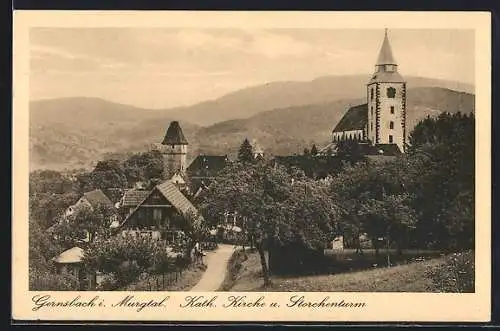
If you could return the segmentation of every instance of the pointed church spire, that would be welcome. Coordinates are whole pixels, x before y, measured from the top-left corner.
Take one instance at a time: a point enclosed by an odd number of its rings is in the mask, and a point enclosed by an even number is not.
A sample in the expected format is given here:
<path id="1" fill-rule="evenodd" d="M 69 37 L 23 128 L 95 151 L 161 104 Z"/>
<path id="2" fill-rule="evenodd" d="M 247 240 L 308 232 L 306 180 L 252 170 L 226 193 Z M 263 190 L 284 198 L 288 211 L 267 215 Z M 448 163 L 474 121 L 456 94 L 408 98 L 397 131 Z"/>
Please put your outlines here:
<path id="1" fill-rule="evenodd" d="M 376 65 L 378 66 L 383 65 L 395 65 L 397 64 L 393 56 L 388 36 L 388 29 L 386 28 L 383 42 Z"/>

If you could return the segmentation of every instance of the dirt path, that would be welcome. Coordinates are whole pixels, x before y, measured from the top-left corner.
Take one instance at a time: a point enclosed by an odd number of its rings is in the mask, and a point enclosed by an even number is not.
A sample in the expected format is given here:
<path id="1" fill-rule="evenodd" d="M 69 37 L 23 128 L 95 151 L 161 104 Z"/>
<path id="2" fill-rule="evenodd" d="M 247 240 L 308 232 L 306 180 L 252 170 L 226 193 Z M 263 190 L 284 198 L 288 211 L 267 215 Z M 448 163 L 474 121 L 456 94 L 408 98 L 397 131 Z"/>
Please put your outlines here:
<path id="1" fill-rule="evenodd" d="M 200 292 L 209 291 L 216 291 L 221 285 L 224 280 L 226 273 L 227 269 L 227 265 L 231 256 L 234 251 L 234 245 L 219 244 L 217 249 L 214 251 L 209 251 L 205 257 L 205 263 L 207 266 L 207 268 L 203 275 L 201 279 L 190 291 L 196 291 Z"/>

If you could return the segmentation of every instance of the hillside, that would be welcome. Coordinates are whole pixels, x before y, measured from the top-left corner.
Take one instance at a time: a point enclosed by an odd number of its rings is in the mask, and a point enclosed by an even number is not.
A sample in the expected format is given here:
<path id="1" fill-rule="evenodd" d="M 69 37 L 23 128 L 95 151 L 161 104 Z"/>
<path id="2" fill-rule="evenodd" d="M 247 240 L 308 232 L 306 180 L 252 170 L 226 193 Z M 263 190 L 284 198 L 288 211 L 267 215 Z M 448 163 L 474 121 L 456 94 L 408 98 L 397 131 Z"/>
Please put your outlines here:
<path id="1" fill-rule="evenodd" d="M 236 119 L 247 118 L 266 110 L 330 102 L 338 100 L 358 98 L 366 93 L 366 83 L 369 79 L 369 75 L 351 75 L 349 76 L 326 76 L 317 78 L 311 81 L 303 81 L 273 82 L 236 91 L 217 99 L 204 102 L 191 106 L 171 110 L 172 115 L 181 120 L 205 126 L 230 119 Z M 431 87 L 440 87 L 474 94 L 474 87 L 467 84 L 421 77 L 407 76 L 408 88 Z"/>
<path id="2" fill-rule="evenodd" d="M 227 153 L 235 155 L 241 141 L 247 136 L 251 141 L 255 139 L 268 154 L 285 155 L 295 153 L 302 153 L 304 147 L 310 147 L 313 142 L 320 146 L 326 145 L 329 140 L 332 130 L 350 106 L 365 102 L 361 99 L 351 99 L 325 103 L 279 109 L 263 112 L 248 119 L 227 121 L 215 124 L 198 130 L 196 136 L 200 149 L 214 153 Z M 474 95 L 441 88 L 423 87 L 408 90 L 407 118 L 409 132 L 422 119 L 429 115 L 434 116 L 444 111 L 453 113 L 459 111 L 468 113 L 474 110 Z"/>
<path id="3" fill-rule="evenodd" d="M 119 104 L 96 98 L 64 98 L 66 99 L 45 100 L 30 102 L 30 169 L 44 168 L 87 167 L 107 153 L 119 154 L 140 151 L 163 138 L 167 125 L 173 120 L 165 111 L 153 110 L 146 110 L 141 108 Z M 188 123 L 180 122 L 186 135 L 192 136 L 199 127 Z"/>
<path id="4" fill-rule="evenodd" d="M 36 101 L 31 103 L 30 116 L 30 169 L 46 168 L 59 169 L 66 167 L 87 167 L 107 154 L 114 153 L 118 155 L 144 150 L 153 143 L 161 140 L 170 121 L 180 119 L 167 110 L 148 110 L 92 98 L 70 98 L 66 99 Z M 332 100 L 297 106 L 284 107 L 260 112 L 248 118 L 232 119 L 203 127 L 181 120 L 181 125 L 190 144 L 189 160 L 194 158 L 198 153 L 235 155 L 238 146 L 245 137 L 258 141 L 268 154 L 286 154 L 299 153 L 314 142 L 321 146 L 329 141 L 331 131 L 338 122 L 349 106 L 364 102 L 359 98 Z M 419 119 L 445 111 L 454 112 L 459 111 L 468 112 L 474 109 L 474 95 L 443 88 L 430 87 L 408 89 L 408 121 L 410 130 Z"/>
<path id="5" fill-rule="evenodd" d="M 260 260 L 257 253 L 250 253 L 247 260 L 243 262 L 234 278 L 232 286 L 226 290 L 234 292 L 269 291 L 288 292 L 430 292 L 451 292 L 445 284 L 437 284 L 431 273 L 442 273 L 446 270 L 448 256 L 431 259 L 421 262 L 415 262 L 396 266 L 389 268 L 380 268 L 335 274 L 287 277 L 272 277 L 272 285 L 267 287 L 263 286 L 262 276 L 260 274 L 261 267 Z M 446 277 L 453 277 L 448 274 L 442 274 Z"/>

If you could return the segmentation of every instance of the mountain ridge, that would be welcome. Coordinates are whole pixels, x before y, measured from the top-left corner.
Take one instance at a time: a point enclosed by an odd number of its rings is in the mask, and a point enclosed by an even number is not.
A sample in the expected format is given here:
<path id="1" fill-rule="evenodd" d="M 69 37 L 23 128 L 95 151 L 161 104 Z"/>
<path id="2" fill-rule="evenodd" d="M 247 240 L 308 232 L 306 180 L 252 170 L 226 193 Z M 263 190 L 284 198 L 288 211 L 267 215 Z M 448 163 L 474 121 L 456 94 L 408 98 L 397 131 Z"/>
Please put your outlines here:
<path id="1" fill-rule="evenodd" d="M 62 101 L 47 99 L 43 102 L 30 102 L 30 167 L 34 169 L 45 168 L 88 167 L 106 155 L 118 156 L 145 150 L 152 144 L 161 141 L 170 122 L 174 120 L 179 121 L 190 145 L 189 158 L 194 158 L 198 153 L 235 155 L 238 147 L 242 140 L 247 137 L 258 142 L 268 154 L 288 154 L 299 153 L 314 142 L 318 144 L 328 143 L 332 131 L 349 106 L 364 103 L 363 92 L 352 98 L 345 98 L 330 100 L 332 94 L 325 95 L 320 92 L 306 100 L 320 100 L 313 103 L 299 105 L 281 100 L 266 103 L 267 105 L 278 104 L 292 104 L 287 106 L 268 109 L 263 107 L 246 118 L 241 118 L 242 112 L 227 115 L 225 120 L 203 126 L 191 123 L 188 116 L 177 116 L 175 112 L 160 109 L 148 110 L 138 107 L 111 102 L 100 98 L 66 98 Z M 408 88 L 409 128 L 418 120 L 428 115 L 433 116 L 442 111 L 461 112 L 474 111 L 475 96 L 466 92 L 457 92 L 449 87 L 429 87 Z M 232 107 L 239 110 L 244 109 L 249 97 L 240 100 L 240 104 L 233 102 Z M 435 84 L 447 85 L 439 81 Z M 285 93 L 293 94 L 293 90 Z M 268 91 L 266 95 L 274 95 Z M 251 106 L 258 105 L 261 100 Z M 198 112 L 211 110 L 203 109 Z"/>

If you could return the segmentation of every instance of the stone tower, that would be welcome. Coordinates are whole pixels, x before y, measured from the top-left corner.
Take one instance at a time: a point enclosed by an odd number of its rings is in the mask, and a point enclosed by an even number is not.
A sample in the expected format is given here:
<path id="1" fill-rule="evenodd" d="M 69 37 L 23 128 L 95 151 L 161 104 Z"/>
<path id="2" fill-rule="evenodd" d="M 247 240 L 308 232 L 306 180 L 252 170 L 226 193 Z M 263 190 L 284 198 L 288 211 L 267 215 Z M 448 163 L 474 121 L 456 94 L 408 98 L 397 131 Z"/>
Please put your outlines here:
<path id="1" fill-rule="evenodd" d="M 173 120 L 169 125 L 162 143 L 158 146 L 163 156 L 164 172 L 164 179 L 171 179 L 176 174 L 185 175 L 187 165 L 186 163 L 188 142 L 187 141 L 178 122 Z"/>
<path id="2" fill-rule="evenodd" d="M 386 28 L 384 38 L 375 67 L 375 71 L 367 86 L 367 101 L 368 111 L 367 136 L 373 145 L 380 144 L 396 144 L 399 148 L 401 152 L 405 152 L 406 136 L 406 81 L 398 72 L 398 66 L 393 56 L 389 40 L 387 29 Z"/>

